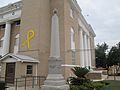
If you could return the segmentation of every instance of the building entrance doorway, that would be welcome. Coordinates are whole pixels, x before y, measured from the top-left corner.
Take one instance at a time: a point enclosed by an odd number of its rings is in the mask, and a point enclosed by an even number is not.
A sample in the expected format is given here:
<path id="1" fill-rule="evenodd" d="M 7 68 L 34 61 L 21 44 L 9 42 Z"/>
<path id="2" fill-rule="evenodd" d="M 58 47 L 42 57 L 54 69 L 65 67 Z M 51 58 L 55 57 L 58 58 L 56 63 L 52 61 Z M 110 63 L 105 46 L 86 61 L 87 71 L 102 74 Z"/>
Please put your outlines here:
<path id="1" fill-rule="evenodd" d="M 6 72 L 5 79 L 6 83 L 9 83 L 14 84 L 15 72 L 15 63 L 6 63 Z"/>

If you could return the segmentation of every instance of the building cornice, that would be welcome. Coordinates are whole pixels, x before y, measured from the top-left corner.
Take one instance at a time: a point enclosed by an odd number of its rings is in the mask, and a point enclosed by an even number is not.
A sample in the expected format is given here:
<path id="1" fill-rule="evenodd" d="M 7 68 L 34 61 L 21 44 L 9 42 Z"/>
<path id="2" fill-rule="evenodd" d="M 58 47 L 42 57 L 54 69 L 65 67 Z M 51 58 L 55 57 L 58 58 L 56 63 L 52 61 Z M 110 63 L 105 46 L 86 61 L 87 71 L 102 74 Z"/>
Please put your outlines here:
<path id="1" fill-rule="evenodd" d="M 69 0 L 71 4 L 77 11 L 79 15 L 79 18 L 83 24 L 84 24 L 86 28 L 92 35 L 94 38 L 96 36 L 95 33 L 92 28 L 90 24 L 88 24 L 81 12 L 82 12 L 82 11 L 76 0 Z"/>
<path id="2" fill-rule="evenodd" d="M 6 6 L 0 8 L 0 15 L 3 15 L 9 12 L 18 10 L 22 8 L 22 1 L 18 1 L 18 2 L 10 4 L 9 4 Z"/>
<path id="3" fill-rule="evenodd" d="M 82 11 L 76 0 L 68 0 L 73 8 L 75 8 L 75 11 L 76 9 L 79 14 L 81 11 Z"/>
<path id="4" fill-rule="evenodd" d="M 79 18 L 86 28 L 92 35 L 94 38 L 96 35 L 91 25 L 87 23 L 87 22 L 82 14 L 81 12 Z"/>

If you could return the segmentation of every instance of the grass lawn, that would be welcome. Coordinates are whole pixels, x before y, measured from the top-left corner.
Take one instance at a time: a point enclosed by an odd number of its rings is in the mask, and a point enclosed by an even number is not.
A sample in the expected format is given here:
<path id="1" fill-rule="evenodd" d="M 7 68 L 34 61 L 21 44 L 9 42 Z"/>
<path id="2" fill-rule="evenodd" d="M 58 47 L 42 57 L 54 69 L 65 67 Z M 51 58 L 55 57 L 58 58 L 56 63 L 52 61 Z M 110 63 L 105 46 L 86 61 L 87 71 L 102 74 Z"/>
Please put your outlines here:
<path id="1" fill-rule="evenodd" d="M 100 90 L 120 90 L 120 81 L 109 80 L 104 82 L 110 83 L 110 84 L 106 86 L 102 89 Z"/>

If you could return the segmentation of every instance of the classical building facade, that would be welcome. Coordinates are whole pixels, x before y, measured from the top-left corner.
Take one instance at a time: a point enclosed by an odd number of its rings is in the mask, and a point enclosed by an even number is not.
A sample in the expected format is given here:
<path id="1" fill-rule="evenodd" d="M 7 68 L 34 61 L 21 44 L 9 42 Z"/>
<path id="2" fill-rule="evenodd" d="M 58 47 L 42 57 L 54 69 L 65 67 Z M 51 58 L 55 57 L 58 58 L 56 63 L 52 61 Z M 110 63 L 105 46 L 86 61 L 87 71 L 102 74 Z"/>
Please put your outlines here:
<path id="1" fill-rule="evenodd" d="M 60 54 L 63 61 L 62 68 L 63 66 L 63 74 L 66 78 L 72 75 L 72 73 L 69 69 L 75 66 L 86 67 L 91 67 L 91 68 L 95 67 L 95 59 L 94 44 L 94 40 L 95 34 L 90 24 L 87 23 L 83 16 L 81 12 L 81 10 L 76 0 L 36 0 L 36 2 L 32 0 L 24 0 L 17 2 L 0 8 L 0 54 L 2 58 L 0 59 L 1 61 L 1 72 L 2 77 L 7 77 L 11 79 L 7 81 L 11 83 L 14 78 L 28 75 L 38 76 L 42 75 L 47 76 L 48 70 L 48 58 L 50 57 L 51 35 L 51 18 L 53 15 L 54 10 L 57 10 L 57 14 L 59 18 L 59 26 L 60 48 Z"/>

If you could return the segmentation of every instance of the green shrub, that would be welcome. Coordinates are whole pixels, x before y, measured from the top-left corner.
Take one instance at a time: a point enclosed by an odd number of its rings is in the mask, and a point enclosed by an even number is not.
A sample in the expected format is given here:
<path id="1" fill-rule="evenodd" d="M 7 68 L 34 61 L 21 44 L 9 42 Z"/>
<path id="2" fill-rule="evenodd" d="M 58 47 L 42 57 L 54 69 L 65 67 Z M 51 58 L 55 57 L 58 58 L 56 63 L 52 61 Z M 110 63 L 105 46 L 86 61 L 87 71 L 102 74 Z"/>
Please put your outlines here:
<path id="1" fill-rule="evenodd" d="M 105 84 L 99 83 L 95 83 L 92 85 L 96 88 L 102 88 L 104 85 Z"/>
<path id="2" fill-rule="evenodd" d="M 88 90 L 88 88 L 83 85 L 78 85 L 80 86 L 76 85 L 70 85 L 70 90 Z"/>
<path id="3" fill-rule="evenodd" d="M 75 85 L 81 85 L 89 81 L 89 79 L 86 79 L 85 75 L 90 71 L 86 68 L 79 67 L 75 67 L 71 69 L 73 72 L 77 77 L 70 77 L 69 81 L 70 79 L 70 84 Z"/>
<path id="4" fill-rule="evenodd" d="M 77 77 L 70 77 L 68 83 L 70 81 L 69 85 L 70 83 L 70 90 L 93 90 L 95 88 L 98 90 L 99 89 L 106 85 L 106 83 L 104 82 L 94 82 L 89 80 L 91 79 L 88 79 L 84 76 L 90 71 L 86 68 L 79 67 L 75 67 L 71 69 L 73 72 Z"/>
<path id="5" fill-rule="evenodd" d="M 105 83 L 99 82 L 91 82 L 93 81 L 85 83 L 82 85 L 70 85 L 70 90 L 94 90 L 92 89 L 96 88 L 96 90 L 98 90 L 105 86 Z"/>
<path id="6" fill-rule="evenodd" d="M 0 81 L 0 90 L 5 90 L 5 82 Z"/>
<path id="7" fill-rule="evenodd" d="M 89 79 L 83 78 L 70 77 L 69 81 L 70 79 L 70 84 L 75 85 L 83 85 L 85 83 L 91 81 Z"/>
<path id="8" fill-rule="evenodd" d="M 78 77 L 81 78 L 85 78 L 85 75 L 90 71 L 86 68 L 79 67 L 75 67 L 71 69 L 74 74 Z"/>
<path id="9" fill-rule="evenodd" d="M 93 82 L 93 87 L 97 89 L 98 90 L 102 88 L 107 85 L 108 85 L 110 84 L 103 81 L 99 81 L 101 82 Z"/>

